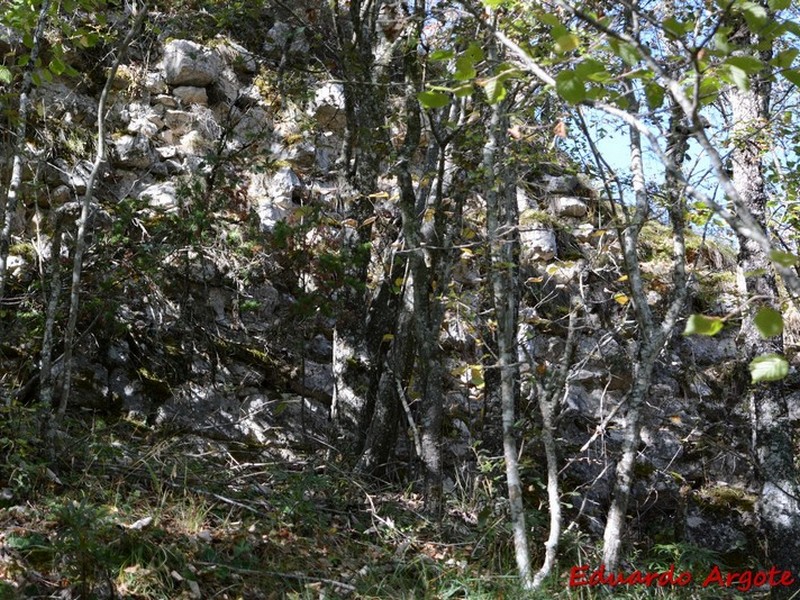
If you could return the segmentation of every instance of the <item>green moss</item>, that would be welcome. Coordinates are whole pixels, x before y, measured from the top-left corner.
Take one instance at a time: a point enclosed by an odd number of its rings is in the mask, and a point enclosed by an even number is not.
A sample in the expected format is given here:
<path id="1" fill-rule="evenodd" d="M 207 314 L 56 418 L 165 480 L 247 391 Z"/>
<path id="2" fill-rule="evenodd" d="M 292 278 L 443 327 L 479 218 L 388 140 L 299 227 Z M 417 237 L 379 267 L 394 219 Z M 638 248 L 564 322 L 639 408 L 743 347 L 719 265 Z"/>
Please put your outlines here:
<path id="1" fill-rule="evenodd" d="M 710 266 L 718 270 L 734 270 L 736 263 L 736 250 L 723 240 L 710 239 L 688 230 L 685 235 L 685 245 L 687 261 L 691 263 L 697 262 L 700 266 Z M 654 221 L 649 221 L 642 227 L 639 238 L 640 257 L 645 260 L 671 260 L 673 249 L 673 228 Z"/>
<path id="2" fill-rule="evenodd" d="M 557 220 L 550 214 L 547 211 L 534 209 L 526 209 L 520 214 L 519 221 L 522 226 L 536 224 L 549 225 L 553 226 L 556 225 Z"/>
<path id="3" fill-rule="evenodd" d="M 21 257 L 28 261 L 32 261 L 36 259 L 36 251 L 32 243 L 28 242 L 19 242 L 9 246 L 8 253 L 10 255 L 20 256 Z"/>
<path id="4" fill-rule="evenodd" d="M 754 510 L 757 499 L 756 495 L 735 487 L 723 485 L 716 485 L 703 488 L 694 498 L 698 504 L 714 511 L 724 512 L 728 512 L 733 509 L 748 513 Z"/>

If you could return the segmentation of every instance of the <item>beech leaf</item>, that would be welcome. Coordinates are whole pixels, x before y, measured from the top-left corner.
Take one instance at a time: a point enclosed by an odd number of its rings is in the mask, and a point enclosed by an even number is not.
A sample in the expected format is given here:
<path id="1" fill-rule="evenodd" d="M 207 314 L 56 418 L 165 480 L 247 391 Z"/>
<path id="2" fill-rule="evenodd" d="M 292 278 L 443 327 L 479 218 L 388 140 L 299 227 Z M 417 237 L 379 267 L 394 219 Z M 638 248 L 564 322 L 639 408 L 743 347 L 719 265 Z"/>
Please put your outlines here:
<path id="1" fill-rule="evenodd" d="M 800 260 L 796 255 L 789 253 L 777 250 L 772 250 L 770 253 L 770 259 L 775 263 L 783 267 L 788 268 L 796 264 Z"/>
<path id="2" fill-rule="evenodd" d="M 688 319 L 684 330 L 683 335 L 697 335 L 714 336 L 723 328 L 724 322 L 722 318 L 718 317 L 709 317 L 698 314 L 692 314 Z"/>
<path id="3" fill-rule="evenodd" d="M 556 89 L 559 95 L 567 101 L 573 104 L 581 103 L 586 97 L 586 90 L 584 80 L 576 75 L 575 71 L 568 69 L 559 73 L 556 77 Z"/>
<path id="4" fill-rule="evenodd" d="M 785 358 L 778 354 L 764 354 L 752 360 L 749 366 L 751 377 L 753 383 L 775 381 L 782 379 L 788 374 L 789 365 Z"/>
<path id="5" fill-rule="evenodd" d="M 783 332 L 783 319 L 781 313 L 770 307 L 762 307 L 757 313 L 754 319 L 754 323 L 761 336 L 766 339 L 779 335 Z"/>
<path id="6" fill-rule="evenodd" d="M 423 107 L 429 109 L 441 108 L 449 104 L 450 98 L 448 94 L 434 91 L 427 91 L 423 92 L 420 92 L 417 97 Z"/>

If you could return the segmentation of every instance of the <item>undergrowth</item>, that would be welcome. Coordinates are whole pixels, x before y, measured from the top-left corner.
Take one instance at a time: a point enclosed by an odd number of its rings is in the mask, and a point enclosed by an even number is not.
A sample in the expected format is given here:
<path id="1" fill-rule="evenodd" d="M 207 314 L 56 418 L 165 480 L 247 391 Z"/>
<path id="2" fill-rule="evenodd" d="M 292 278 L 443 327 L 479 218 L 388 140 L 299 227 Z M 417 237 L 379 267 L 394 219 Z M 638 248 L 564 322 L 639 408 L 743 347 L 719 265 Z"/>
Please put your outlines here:
<path id="1" fill-rule="evenodd" d="M 503 507 L 501 466 L 487 463 L 475 485 L 460 481 L 451 495 L 448 514 L 439 524 L 425 517 L 420 496 L 380 482 L 362 482 L 325 450 L 298 452 L 214 441 L 188 435 L 170 437 L 126 421 L 109 422 L 96 416 L 66 424 L 59 457 L 53 463 L 35 442 L 34 411 L 20 413 L 8 407 L 2 417 L 0 481 L 7 481 L 0 507 L 0 599 L 65 597 L 150 599 L 199 598 L 243 599 L 280 598 L 310 599 L 329 598 L 562 598 L 589 599 L 609 596 L 610 591 L 599 587 L 568 588 L 569 570 L 572 564 L 598 564 L 597 546 L 584 535 L 565 536 L 559 570 L 535 595 L 521 590 L 514 574 L 513 548 Z M 700 572 L 716 557 L 700 555 L 690 547 L 660 548 L 640 561 L 646 567 L 663 569 L 686 558 Z M 629 598 L 737 598 L 695 586 L 690 589 L 658 588 L 617 590 L 614 596 Z M 536 555 L 547 532 L 537 524 L 531 541 Z M 13 442 L 9 424 L 18 433 L 24 431 L 27 442 Z M 530 523 L 542 522 L 532 511 Z"/>

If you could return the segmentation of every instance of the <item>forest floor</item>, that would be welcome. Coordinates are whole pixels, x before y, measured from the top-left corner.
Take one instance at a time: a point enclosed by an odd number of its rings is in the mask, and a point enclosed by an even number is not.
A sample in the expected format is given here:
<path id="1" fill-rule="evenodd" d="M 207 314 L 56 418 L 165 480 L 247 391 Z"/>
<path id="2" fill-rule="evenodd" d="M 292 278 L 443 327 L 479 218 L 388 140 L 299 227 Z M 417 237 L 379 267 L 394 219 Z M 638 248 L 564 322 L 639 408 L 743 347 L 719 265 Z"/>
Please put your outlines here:
<path id="1" fill-rule="evenodd" d="M 258 446 L 217 441 L 175 431 L 168 435 L 124 420 L 112 422 L 88 414 L 84 420 L 69 422 L 59 443 L 63 448 L 55 462 L 43 460 L 41 449 L 23 441 L 24 420 L 18 421 L 14 439 L 7 434 L 0 439 L 8 483 L 0 496 L 0 600 L 23 598 L 230 599 L 419 598 L 591 598 L 609 595 L 598 588 L 569 588 L 567 567 L 536 595 L 522 593 L 518 586 L 504 508 L 502 471 L 487 469 L 480 488 L 458 484 L 449 496 L 446 513 L 438 523 L 425 516 L 421 498 L 409 488 L 356 478 L 332 451 L 317 444 L 269 444 Z M 646 589 L 625 593 L 628 598 L 757 598 L 757 594 L 714 593 L 697 587 L 693 590 Z M 591 561 L 596 547 L 585 540 L 572 540 L 562 551 L 582 564 Z"/>

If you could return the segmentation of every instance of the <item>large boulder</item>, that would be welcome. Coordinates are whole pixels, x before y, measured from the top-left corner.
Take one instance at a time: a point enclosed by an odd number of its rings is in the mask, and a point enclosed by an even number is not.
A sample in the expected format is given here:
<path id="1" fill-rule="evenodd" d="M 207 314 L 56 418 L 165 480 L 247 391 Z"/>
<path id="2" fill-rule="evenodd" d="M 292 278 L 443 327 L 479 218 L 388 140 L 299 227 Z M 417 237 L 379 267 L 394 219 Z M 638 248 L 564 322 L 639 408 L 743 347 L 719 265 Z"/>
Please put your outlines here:
<path id="1" fill-rule="evenodd" d="M 219 75 L 221 68 L 221 61 L 218 55 L 207 48 L 192 41 L 179 39 L 170 41 L 164 48 L 163 68 L 166 83 L 172 86 L 195 86 L 204 87 L 214 82 Z"/>
<path id="2" fill-rule="evenodd" d="M 285 167 L 272 174 L 256 173 L 252 175 L 248 189 L 248 196 L 255 205 L 262 231 L 271 231 L 277 222 L 284 219 L 292 210 L 294 206 L 294 200 L 303 190 L 302 182 L 290 167 Z"/>
<path id="3" fill-rule="evenodd" d="M 149 140 L 144 135 L 123 135 L 114 141 L 116 159 L 114 162 L 115 166 L 139 169 L 143 169 L 148 167 L 155 161 L 155 156 Z"/>
<path id="4" fill-rule="evenodd" d="M 551 205 L 553 213 L 556 217 L 562 217 L 581 218 L 587 215 L 588 211 L 588 205 L 580 198 L 572 196 L 558 196 L 551 199 Z"/>
<path id="5" fill-rule="evenodd" d="M 316 122 L 318 127 L 323 131 L 343 131 L 346 125 L 345 104 L 343 86 L 339 83 L 328 82 L 317 89 L 308 109 L 310 114 Z"/>
<path id="6" fill-rule="evenodd" d="M 557 248 L 555 233 L 551 227 L 542 224 L 532 223 L 525 226 L 521 226 L 519 230 L 521 251 L 523 258 L 531 260 L 540 260 L 545 261 L 553 259 L 556 255 Z"/>

